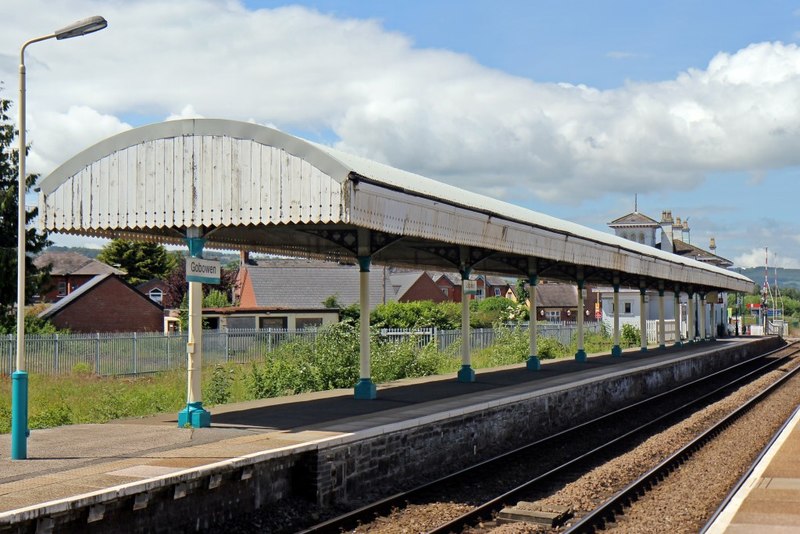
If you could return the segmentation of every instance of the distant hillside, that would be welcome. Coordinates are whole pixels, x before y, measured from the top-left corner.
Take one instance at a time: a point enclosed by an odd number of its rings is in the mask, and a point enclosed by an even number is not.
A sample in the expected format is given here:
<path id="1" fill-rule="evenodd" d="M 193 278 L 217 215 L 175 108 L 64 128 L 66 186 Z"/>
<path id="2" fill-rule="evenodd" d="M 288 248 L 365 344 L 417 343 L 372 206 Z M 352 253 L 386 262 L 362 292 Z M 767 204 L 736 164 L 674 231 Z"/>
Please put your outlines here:
<path id="1" fill-rule="evenodd" d="M 48 252 L 75 252 L 90 258 L 96 259 L 97 255 L 101 252 L 101 249 L 78 247 L 50 246 L 45 250 Z M 237 265 L 239 261 L 239 256 L 235 254 L 227 254 L 212 250 L 206 250 L 203 255 L 204 259 L 219 260 L 223 267 L 224 267 L 232 263 Z M 188 256 L 188 250 L 183 251 L 184 256 Z"/>
<path id="2" fill-rule="evenodd" d="M 777 282 L 779 287 L 789 287 L 800 290 L 800 269 L 795 269 L 777 268 Z M 750 268 L 745 269 L 737 268 L 733 270 L 750 278 L 759 286 L 763 285 L 764 275 L 764 267 Z M 769 275 L 768 280 L 771 287 L 775 284 L 776 269 L 769 268 Z"/>
<path id="3" fill-rule="evenodd" d="M 44 251 L 49 252 L 75 252 L 90 258 L 96 258 L 102 249 L 79 247 L 51 246 Z"/>

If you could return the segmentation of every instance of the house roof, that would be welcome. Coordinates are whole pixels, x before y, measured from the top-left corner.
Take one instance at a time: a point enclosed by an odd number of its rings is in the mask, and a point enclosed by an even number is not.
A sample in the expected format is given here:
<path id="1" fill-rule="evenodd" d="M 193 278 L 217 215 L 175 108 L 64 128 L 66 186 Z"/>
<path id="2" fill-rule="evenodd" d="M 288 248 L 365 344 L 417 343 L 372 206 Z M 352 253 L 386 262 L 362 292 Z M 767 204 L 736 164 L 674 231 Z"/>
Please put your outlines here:
<path id="1" fill-rule="evenodd" d="M 167 286 L 166 282 L 162 280 L 158 279 L 151 279 L 134 287 L 140 292 L 146 294 L 151 290 L 155 288 L 166 290 Z"/>
<path id="2" fill-rule="evenodd" d="M 104 274 L 111 274 L 122 275 L 126 274 L 124 271 L 96 260 L 75 252 L 44 252 L 38 256 L 32 261 L 37 268 L 44 268 L 48 265 L 52 266 L 50 272 L 51 275 L 81 275 L 92 276 Z"/>
<path id="3" fill-rule="evenodd" d="M 162 311 L 163 307 L 159 305 L 138 291 L 136 289 L 113 273 L 106 273 L 95 276 L 83 284 L 78 288 L 45 310 L 38 314 L 39 318 L 46 319 L 55 315 L 67 307 L 71 305 L 98 286 L 113 277 L 132 291 L 130 292 Z"/>
<path id="4" fill-rule="evenodd" d="M 577 295 L 577 286 L 568 284 L 547 283 L 536 285 L 536 303 L 537 307 L 577 307 L 578 300 Z"/>
<path id="5" fill-rule="evenodd" d="M 390 277 L 392 286 L 397 299 L 401 299 L 412 286 L 422 277 L 428 275 L 424 272 L 393 272 Z"/>
<path id="6" fill-rule="evenodd" d="M 618 218 L 608 223 L 608 226 L 612 227 L 621 226 L 634 226 L 641 227 L 639 226 L 652 227 L 659 227 L 660 225 L 657 221 L 641 213 L 635 211 Z"/>
<path id="7" fill-rule="evenodd" d="M 678 239 L 674 239 L 673 242 L 674 253 L 686 257 L 702 262 L 722 267 L 729 267 L 733 265 L 733 262 L 727 259 L 695 246 Z M 661 244 L 656 244 L 659 249 Z"/>
<path id="8" fill-rule="evenodd" d="M 258 261 L 256 265 L 246 265 L 242 267 L 249 274 L 255 296 L 257 306 L 292 308 L 319 308 L 324 300 L 334 294 L 342 306 L 359 303 L 359 270 L 357 266 L 301 259 L 269 259 Z M 369 274 L 370 304 L 371 310 L 379 304 L 396 299 L 388 268 L 373 266 Z"/>

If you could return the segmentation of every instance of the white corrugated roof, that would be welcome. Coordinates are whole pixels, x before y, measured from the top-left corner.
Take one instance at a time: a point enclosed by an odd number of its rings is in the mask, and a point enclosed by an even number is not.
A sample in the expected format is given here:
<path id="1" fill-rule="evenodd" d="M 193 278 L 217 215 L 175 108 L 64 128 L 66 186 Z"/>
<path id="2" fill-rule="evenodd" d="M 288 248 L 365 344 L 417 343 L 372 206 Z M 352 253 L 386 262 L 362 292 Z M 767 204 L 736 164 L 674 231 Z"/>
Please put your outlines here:
<path id="1" fill-rule="evenodd" d="M 113 136 L 79 154 L 54 171 L 41 183 L 40 224 L 49 231 L 180 242 L 188 226 L 205 227 L 209 247 L 259 250 L 301 256 L 355 258 L 355 229 L 369 229 L 384 240 L 374 247 L 373 261 L 437 270 L 458 268 L 458 245 L 476 250 L 475 269 L 508 274 L 524 274 L 528 258 L 538 258 L 563 279 L 576 275 L 568 266 L 579 265 L 596 278 L 604 279 L 623 274 L 631 285 L 635 279 L 749 291 L 753 282 L 742 275 L 442 183 L 255 124 L 213 119 L 186 119 L 142 127 Z"/>

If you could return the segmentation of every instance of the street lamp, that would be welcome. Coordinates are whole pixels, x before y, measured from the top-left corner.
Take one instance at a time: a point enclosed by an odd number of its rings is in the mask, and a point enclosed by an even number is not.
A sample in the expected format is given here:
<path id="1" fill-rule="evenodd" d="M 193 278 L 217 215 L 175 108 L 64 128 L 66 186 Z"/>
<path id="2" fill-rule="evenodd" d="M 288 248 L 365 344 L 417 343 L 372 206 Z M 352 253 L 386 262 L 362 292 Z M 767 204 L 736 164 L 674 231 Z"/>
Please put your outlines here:
<path id="1" fill-rule="evenodd" d="M 26 154 L 26 137 L 25 72 L 24 55 L 27 45 L 54 38 L 60 40 L 81 36 L 101 30 L 107 26 L 107 22 L 103 17 L 96 16 L 77 21 L 50 34 L 32 39 L 24 43 L 20 50 L 19 80 L 18 159 L 18 244 L 17 267 L 18 280 L 17 289 L 17 325 L 16 370 L 12 375 L 12 440 L 11 455 L 12 459 L 26 459 L 27 455 L 28 413 L 28 379 L 25 367 L 24 322 L 26 238 L 26 212 L 25 208 L 26 174 L 25 166 Z"/>

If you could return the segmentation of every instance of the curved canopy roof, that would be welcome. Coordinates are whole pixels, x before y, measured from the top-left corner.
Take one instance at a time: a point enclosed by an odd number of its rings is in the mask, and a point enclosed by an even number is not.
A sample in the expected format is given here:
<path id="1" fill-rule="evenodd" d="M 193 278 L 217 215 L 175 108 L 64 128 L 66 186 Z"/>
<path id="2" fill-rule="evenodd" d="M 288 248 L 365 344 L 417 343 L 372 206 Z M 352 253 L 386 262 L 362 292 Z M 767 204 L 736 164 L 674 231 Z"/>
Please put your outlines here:
<path id="1" fill-rule="evenodd" d="M 430 269 L 447 270 L 466 266 L 477 271 L 519 276 L 534 273 L 545 278 L 611 283 L 617 278 L 622 285 L 692 289 L 699 291 L 719 289 L 749 291 L 754 283 L 744 276 L 425 178 L 251 123 L 210 119 L 190 119 L 160 123 L 126 131 L 94 145 L 63 164 L 40 184 L 40 224 L 46 231 L 180 243 L 190 227 L 202 228 L 209 248 L 242 249 L 355 263 L 357 256 L 371 255 L 373 262 Z"/>

